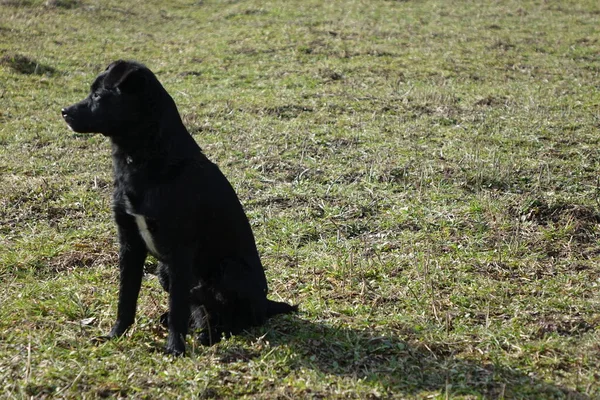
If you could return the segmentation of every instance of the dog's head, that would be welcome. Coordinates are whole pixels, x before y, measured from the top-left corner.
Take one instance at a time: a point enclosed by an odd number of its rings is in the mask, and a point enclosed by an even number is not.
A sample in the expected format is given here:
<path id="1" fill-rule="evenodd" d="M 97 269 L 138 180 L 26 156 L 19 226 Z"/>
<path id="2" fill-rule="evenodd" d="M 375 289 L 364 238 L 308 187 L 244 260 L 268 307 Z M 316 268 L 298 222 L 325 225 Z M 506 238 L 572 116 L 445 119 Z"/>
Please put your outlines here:
<path id="1" fill-rule="evenodd" d="M 151 99 L 161 98 L 161 93 L 148 93 L 162 88 L 150 70 L 141 64 L 135 62 L 119 60 L 110 64 L 95 80 L 91 86 L 90 94 L 83 100 L 73 105 L 62 109 L 62 115 L 66 122 L 73 131 L 80 133 L 99 133 L 109 136 L 116 136 L 129 132 L 139 130 L 150 123 L 157 116 L 153 112 L 154 105 Z"/>

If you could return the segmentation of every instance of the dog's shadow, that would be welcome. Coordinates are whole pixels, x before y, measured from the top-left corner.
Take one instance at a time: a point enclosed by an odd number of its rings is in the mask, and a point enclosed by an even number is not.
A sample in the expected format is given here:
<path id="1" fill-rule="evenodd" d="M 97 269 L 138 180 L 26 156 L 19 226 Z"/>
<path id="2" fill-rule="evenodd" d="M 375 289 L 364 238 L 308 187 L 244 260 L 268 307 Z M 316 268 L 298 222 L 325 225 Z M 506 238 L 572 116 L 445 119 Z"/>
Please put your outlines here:
<path id="1" fill-rule="evenodd" d="M 588 399 L 588 396 L 563 387 L 546 382 L 514 369 L 497 363 L 486 364 L 465 360 L 457 356 L 458 348 L 449 343 L 435 342 L 425 342 L 419 339 L 418 334 L 407 328 L 405 336 L 402 329 L 398 330 L 405 338 L 377 334 L 364 330 L 332 327 L 322 323 L 311 322 L 297 316 L 286 316 L 272 319 L 267 325 L 254 329 L 242 336 L 249 341 L 256 341 L 259 334 L 274 347 L 287 346 L 295 356 L 290 358 L 290 369 L 315 369 L 325 374 L 363 379 L 368 382 L 377 382 L 391 394 L 415 395 L 434 392 L 454 395 L 468 395 L 489 398 L 555 398 Z M 260 356 L 236 347 L 225 346 L 219 351 L 222 363 Z"/>

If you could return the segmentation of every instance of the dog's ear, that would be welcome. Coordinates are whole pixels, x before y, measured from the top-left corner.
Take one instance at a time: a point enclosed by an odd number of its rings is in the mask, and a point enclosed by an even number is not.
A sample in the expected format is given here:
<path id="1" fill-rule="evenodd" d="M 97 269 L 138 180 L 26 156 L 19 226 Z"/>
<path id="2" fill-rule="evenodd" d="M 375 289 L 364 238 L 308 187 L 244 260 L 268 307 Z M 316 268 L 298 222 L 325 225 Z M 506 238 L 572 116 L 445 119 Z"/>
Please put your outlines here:
<path id="1" fill-rule="evenodd" d="M 146 78 L 142 68 L 138 65 L 130 62 L 119 60 L 109 65 L 107 69 L 108 73 L 105 83 L 108 86 L 118 88 L 122 91 L 127 92 L 132 92 L 141 91 L 145 85 L 146 81 Z"/>
<path id="2" fill-rule="evenodd" d="M 117 65 L 126 62 L 123 60 L 118 60 L 113 62 L 106 67 L 105 71 L 108 71 L 115 67 Z"/>
<path id="3" fill-rule="evenodd" d="M 138 92 L 142 90 L 145 86 L 146 82 L 146 78 L 142 70 L 136 68 L 127 70 L 123 77 L 119 81 L 116 86 L 120 89 L 125 92 Z"/>

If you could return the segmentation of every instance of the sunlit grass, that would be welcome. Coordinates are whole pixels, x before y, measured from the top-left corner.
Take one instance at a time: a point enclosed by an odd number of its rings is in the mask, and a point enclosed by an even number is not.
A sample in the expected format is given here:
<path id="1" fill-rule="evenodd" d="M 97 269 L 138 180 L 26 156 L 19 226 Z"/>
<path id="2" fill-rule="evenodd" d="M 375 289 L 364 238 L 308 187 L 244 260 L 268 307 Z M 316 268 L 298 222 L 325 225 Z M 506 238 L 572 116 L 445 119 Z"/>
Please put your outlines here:
<path id="1" fill-rule="evenodd" d="M 600 5 L 592 1 L 545 2 L 395 1 L 229 1 L 225 0 L 146 2 L 0 0 L 0 281 L 0 390 L 6 397 L 259 398 L 593 398 L 599 396 L 600 314 L 598 135 L 600 116 L 598 16 Z M 166 333 L 157 320 L 166 307 L 166 297 L 153 275 L 144 280 L 136 323 L 126 338 L 96 346 L 90 339 L 107 332 L 115 318 L 117 294 L 116 242 L 110 204 L 112 180 L 109 142 L 104 137 L 72 134 L 61 120 L 60 109 L 84 97 L 95 75 L 117 58 L 135 59 L 150 66 L 176 101 L 183 120 L 207 155 L 219 165 L 236 189 L 250 219 L 264 261 L 272 298 L 300 304 L 301 314 L 274 318 L 266 325 L 207 349 L 188 338 L 188 357 L 175 360 L 162 354 Z"/>

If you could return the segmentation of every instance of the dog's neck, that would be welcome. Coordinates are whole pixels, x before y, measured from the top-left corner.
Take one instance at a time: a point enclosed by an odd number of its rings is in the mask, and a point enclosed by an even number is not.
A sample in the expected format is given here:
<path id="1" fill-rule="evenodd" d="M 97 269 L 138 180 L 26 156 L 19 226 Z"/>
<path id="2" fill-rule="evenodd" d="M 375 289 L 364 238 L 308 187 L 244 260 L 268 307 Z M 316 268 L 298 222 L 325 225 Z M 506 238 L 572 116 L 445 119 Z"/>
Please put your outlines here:
<path id="1" fill-rule="evenodd" d="M 127 179 L 139 180 L 156 179 L 166 174 L 170 176 L 178 171 L 180 166 L 184 160 L 194 160 L 198 163 L 197 153 L 200 149 L 195 141 L 182 124 L 178 125 L 172 123 L 161 126 L 170 126 L 170 131 L 163 130 L 149 131 L 142 133 L 136 133 L 111 137 L 114 174 Z M 203 156 L 201 160 L 208 161 Z"/>
<path id="2" fill-rule="evenodd" d="M 165 147 L 160 145 L 159 140 L 148 135 L 148 138 L 143 138 L 142 135 L 134 135 L 138 138 L 127 136 L 111 137 L 112 150 L 112 154 L 114 161 L 122 165 L 138 165 L 145 164 L 156 159 L 160 159 L 165 157 Z"/>

